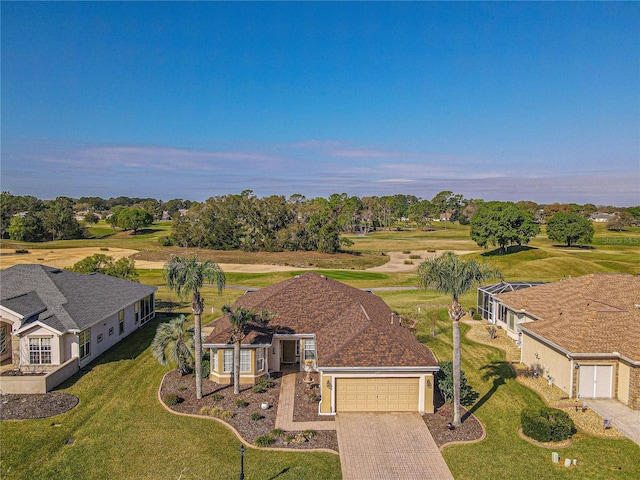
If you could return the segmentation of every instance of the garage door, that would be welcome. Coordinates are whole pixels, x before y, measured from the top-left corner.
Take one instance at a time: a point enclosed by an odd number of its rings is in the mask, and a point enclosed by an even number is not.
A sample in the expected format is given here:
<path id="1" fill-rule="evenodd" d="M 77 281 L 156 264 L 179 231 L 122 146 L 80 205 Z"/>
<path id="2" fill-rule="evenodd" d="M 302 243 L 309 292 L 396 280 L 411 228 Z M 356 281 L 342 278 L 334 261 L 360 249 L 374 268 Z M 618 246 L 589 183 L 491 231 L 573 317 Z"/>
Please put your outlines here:
<path id="1" fill-rule="evenodd" d="M 579 398 L 611 398 L 612 370 L 612 366 L 608 365 L 581 365 L 579 379 Z"/>
<path id="2" fill-rule="evenodd" d="M 419 378 L 338 378 L 336 382 L 336 412 L 360 411 L 417 411 L 419 398 Z"/>

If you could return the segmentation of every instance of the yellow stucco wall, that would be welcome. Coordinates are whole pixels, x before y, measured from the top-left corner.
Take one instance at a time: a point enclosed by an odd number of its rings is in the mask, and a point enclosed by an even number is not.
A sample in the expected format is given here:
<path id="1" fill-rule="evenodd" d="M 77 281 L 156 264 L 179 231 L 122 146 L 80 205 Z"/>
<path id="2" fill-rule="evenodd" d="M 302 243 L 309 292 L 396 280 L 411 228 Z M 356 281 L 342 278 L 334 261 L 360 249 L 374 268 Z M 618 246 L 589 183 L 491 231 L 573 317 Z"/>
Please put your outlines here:
<path id="1" fill-rule="evenodd" d="M 553 384 L 557 386 L 568 394 L 571 394 L 571 362 L 565 355 L 541 343 L 534 338 L 523 333 L 522 342 L 522 362 L 529 367 L 538 364 L 544 368 L 544 379 L 549 375 L 553 378 Z"/>
<path id="2" fill-rule="evenodd" d="M 618 365 L 618 381 L 617 398 L 623 403 L 627 405 L 629 404 L 630 378 L 630 366 L 625 363 L 621 361 Z"/>
<path id="3" fill-rule="evenodd" d="M 424 413 L 434 413 L 435 409 L 434 404 L 434 374 L 427 374 L 424 378 Z"/>
<path id="4" fill-rule="evenodd" d="M 320 384 L 321 396 L 320 413 L 327 414 L 331 413 L 331 389 L 329 389 L 327 385 L 327 380 L 332 381 L 330 376 L 321 375 L 320 380 Z"/>

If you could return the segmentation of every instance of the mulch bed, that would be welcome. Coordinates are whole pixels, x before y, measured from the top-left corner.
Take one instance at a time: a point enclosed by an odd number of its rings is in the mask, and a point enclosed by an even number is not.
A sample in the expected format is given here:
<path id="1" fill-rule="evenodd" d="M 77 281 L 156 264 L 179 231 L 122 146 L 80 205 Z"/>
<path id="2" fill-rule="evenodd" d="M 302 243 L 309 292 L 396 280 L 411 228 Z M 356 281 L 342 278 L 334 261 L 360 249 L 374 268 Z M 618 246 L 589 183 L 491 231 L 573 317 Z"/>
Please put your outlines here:
<path id="1" fill-rule="evenodd" d="M 423 420 L 430 431 L 438 447 L 453 442 L 468 442 L 478 440 L 482 438 L 484 431 L 482 426 L 478 419 L 467 411 L 464 407 L 461 407 L 462 425 L 450 431 L 447 424 L 453 421 L 453 404 L 448 402 L 444 403 L 441 400 L 436 402 L 437 408 L 435 413 L 423 415 Z"/>
<path id="2" fill-rule="evenodd" d="M 233 417 L 223 421 L 234 427 L 245 440 L 250 443 L 255 443 L 256 438 L 269 434 L 275 427 L 275 421 L 280 390 L 281 376 L 273 375 L 274 386 L 263 393 L 255 393 L 250 386 L 243 387 L 237 396 L 233 394 L 233 385 L 220 385 L 209 380 L 203 380 L 203 396 L 202 400 L 197 400 L 195 393 L 195 378 L 190 375 L 180 376 L 177 371 L 171 371 L 165 378 L 161 387 L 161 399 L 172 392 L 184 400 L 170 408 L 176 412 L 200 415 L 202 407 L 217 407 L 233 413 Z M 297 432 L 286 432 L 281 436 L 274 436 L 271 447 L 279 447 L 299 449 L 325 448 L 338 451 L 337 437 L 334 431 L 319 431 L 306 441 L 299 443 L 285 443 L 287 436 L 295 436 Z M 305 418 L 302 420 L 319 420 L 316 402 L 313 418 Z M 235 404 L 239 400 L 249 403 L 246 407 L 240 407 Z M 262 402 L 267 402 L 271 407 L 265 411 L 261 408 Z M 211 399 L 213 394 L 223 395 L 223 399 L 215 400 Z M 252 420 L 250 415 L 257 413 L 262 417 L 258 420 Z"/>
<path id="3" fill-rule="evenodd" d="M 7 404 L 4 403 L 5 398 L 0 399 L 0 420 L 20 420 L 44 418 L 50 417 L 64 413 L 70 410 L 79 403 L 79 399 L 72 395 L 59 392 L 50 392 L 46 394 L 10 394 L 6 395 Z"/>
<path id="4" fill-rule="evenodd" d="M 318 413 L 319 409 L 319 398 L 315 399 L 312 392 L 317 392 L 317 383 L 311 385 L 315 388 L 311 391 L 307 389 L 307 384 L 302 380 L 307 373 L 301 372 L 296 374 L 295 396 L 293 420 L 296 421 L 333 421 L 336 419 L 331 415 L 324 415 L 320 416 Z M 319 374 L 314 372 L 313 377 L 317 382 Z"/>

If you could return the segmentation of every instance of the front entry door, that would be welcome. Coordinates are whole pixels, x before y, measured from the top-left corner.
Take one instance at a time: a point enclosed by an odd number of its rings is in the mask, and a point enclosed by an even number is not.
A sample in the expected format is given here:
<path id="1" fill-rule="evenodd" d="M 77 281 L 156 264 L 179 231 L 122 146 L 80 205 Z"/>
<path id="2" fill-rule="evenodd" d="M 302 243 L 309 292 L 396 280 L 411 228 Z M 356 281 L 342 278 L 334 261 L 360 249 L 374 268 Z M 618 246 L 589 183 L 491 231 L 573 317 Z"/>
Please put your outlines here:
<path id="1" fill-rule="evenodd" d="M 296 355 L 296 341 L 282 341 L 282 363 L 291 364 L 295 363 Z"/>

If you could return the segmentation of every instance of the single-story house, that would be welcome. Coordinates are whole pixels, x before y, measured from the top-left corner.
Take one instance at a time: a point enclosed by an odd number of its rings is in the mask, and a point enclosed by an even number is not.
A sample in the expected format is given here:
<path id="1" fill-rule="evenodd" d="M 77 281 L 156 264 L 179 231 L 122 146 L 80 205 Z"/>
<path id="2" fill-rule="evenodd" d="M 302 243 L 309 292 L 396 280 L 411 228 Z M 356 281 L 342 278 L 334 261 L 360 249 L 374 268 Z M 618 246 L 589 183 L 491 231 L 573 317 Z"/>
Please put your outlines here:
<path id="1" fill-rule="evenodd" d="M 430 413 L 434 411 L 434 375 L 439 370 L 437 361 L 431 350 L 419 342 L 381 298 L 372 293 L 355 288 L 315 273 L 309 272 L 257 291 L 251 292 L 237 299 L 233 307 L 242 307 L 258 311 L 267 310 L 276 315 L 265 325 L 249 324 L 241 348 L 240 383 L 252 384 L 261 377 L 288 368 L 304 371 L 305 367 L 313 372 L 320 391 L 319 414 L 333 416 L 336 412 L 357 411 L 413 411 Z M 233 346 L 231 338 L 232 329 L 228 317 L 223 317 L 212 323 L 213 329 L 203 343 L 204 348 L 210 349 L 210 379 L 218 383 L 228 384 L 233 382 Z"/>
<path id="2" fill-rule="evenodd" d="M 616 214 L 604 213 L 596 213 L 592 215 L 591 214 L 590 219 L 594 222 L 599 223 L 603 223 L 607 222 L 616 218 Z"/>
<path id="3" fill-rule="evenodd" d="M 640 409 L 640 276 L 625 274 L 592 274 L 502 294 L 497 296 L 509 319 L 518 318 L 515 326 L 520 334 L 522 363 L 542 370 L 544 377 L 567 393 L 570 398 L 616 398 L 633 409 Z"/>
<path id="4" fill-rule="evenodd" d="M 98 356 L 156 316 L 154 294 L 157 288 L 101 274 L 81 274 L 37 264 L 14 266 L 0 272 L 0 357 L 3 372 L 0 376 L 0 389 L 6 393 L 45 393 L 67 379 L 82 367 L 95 360 Z"/>

